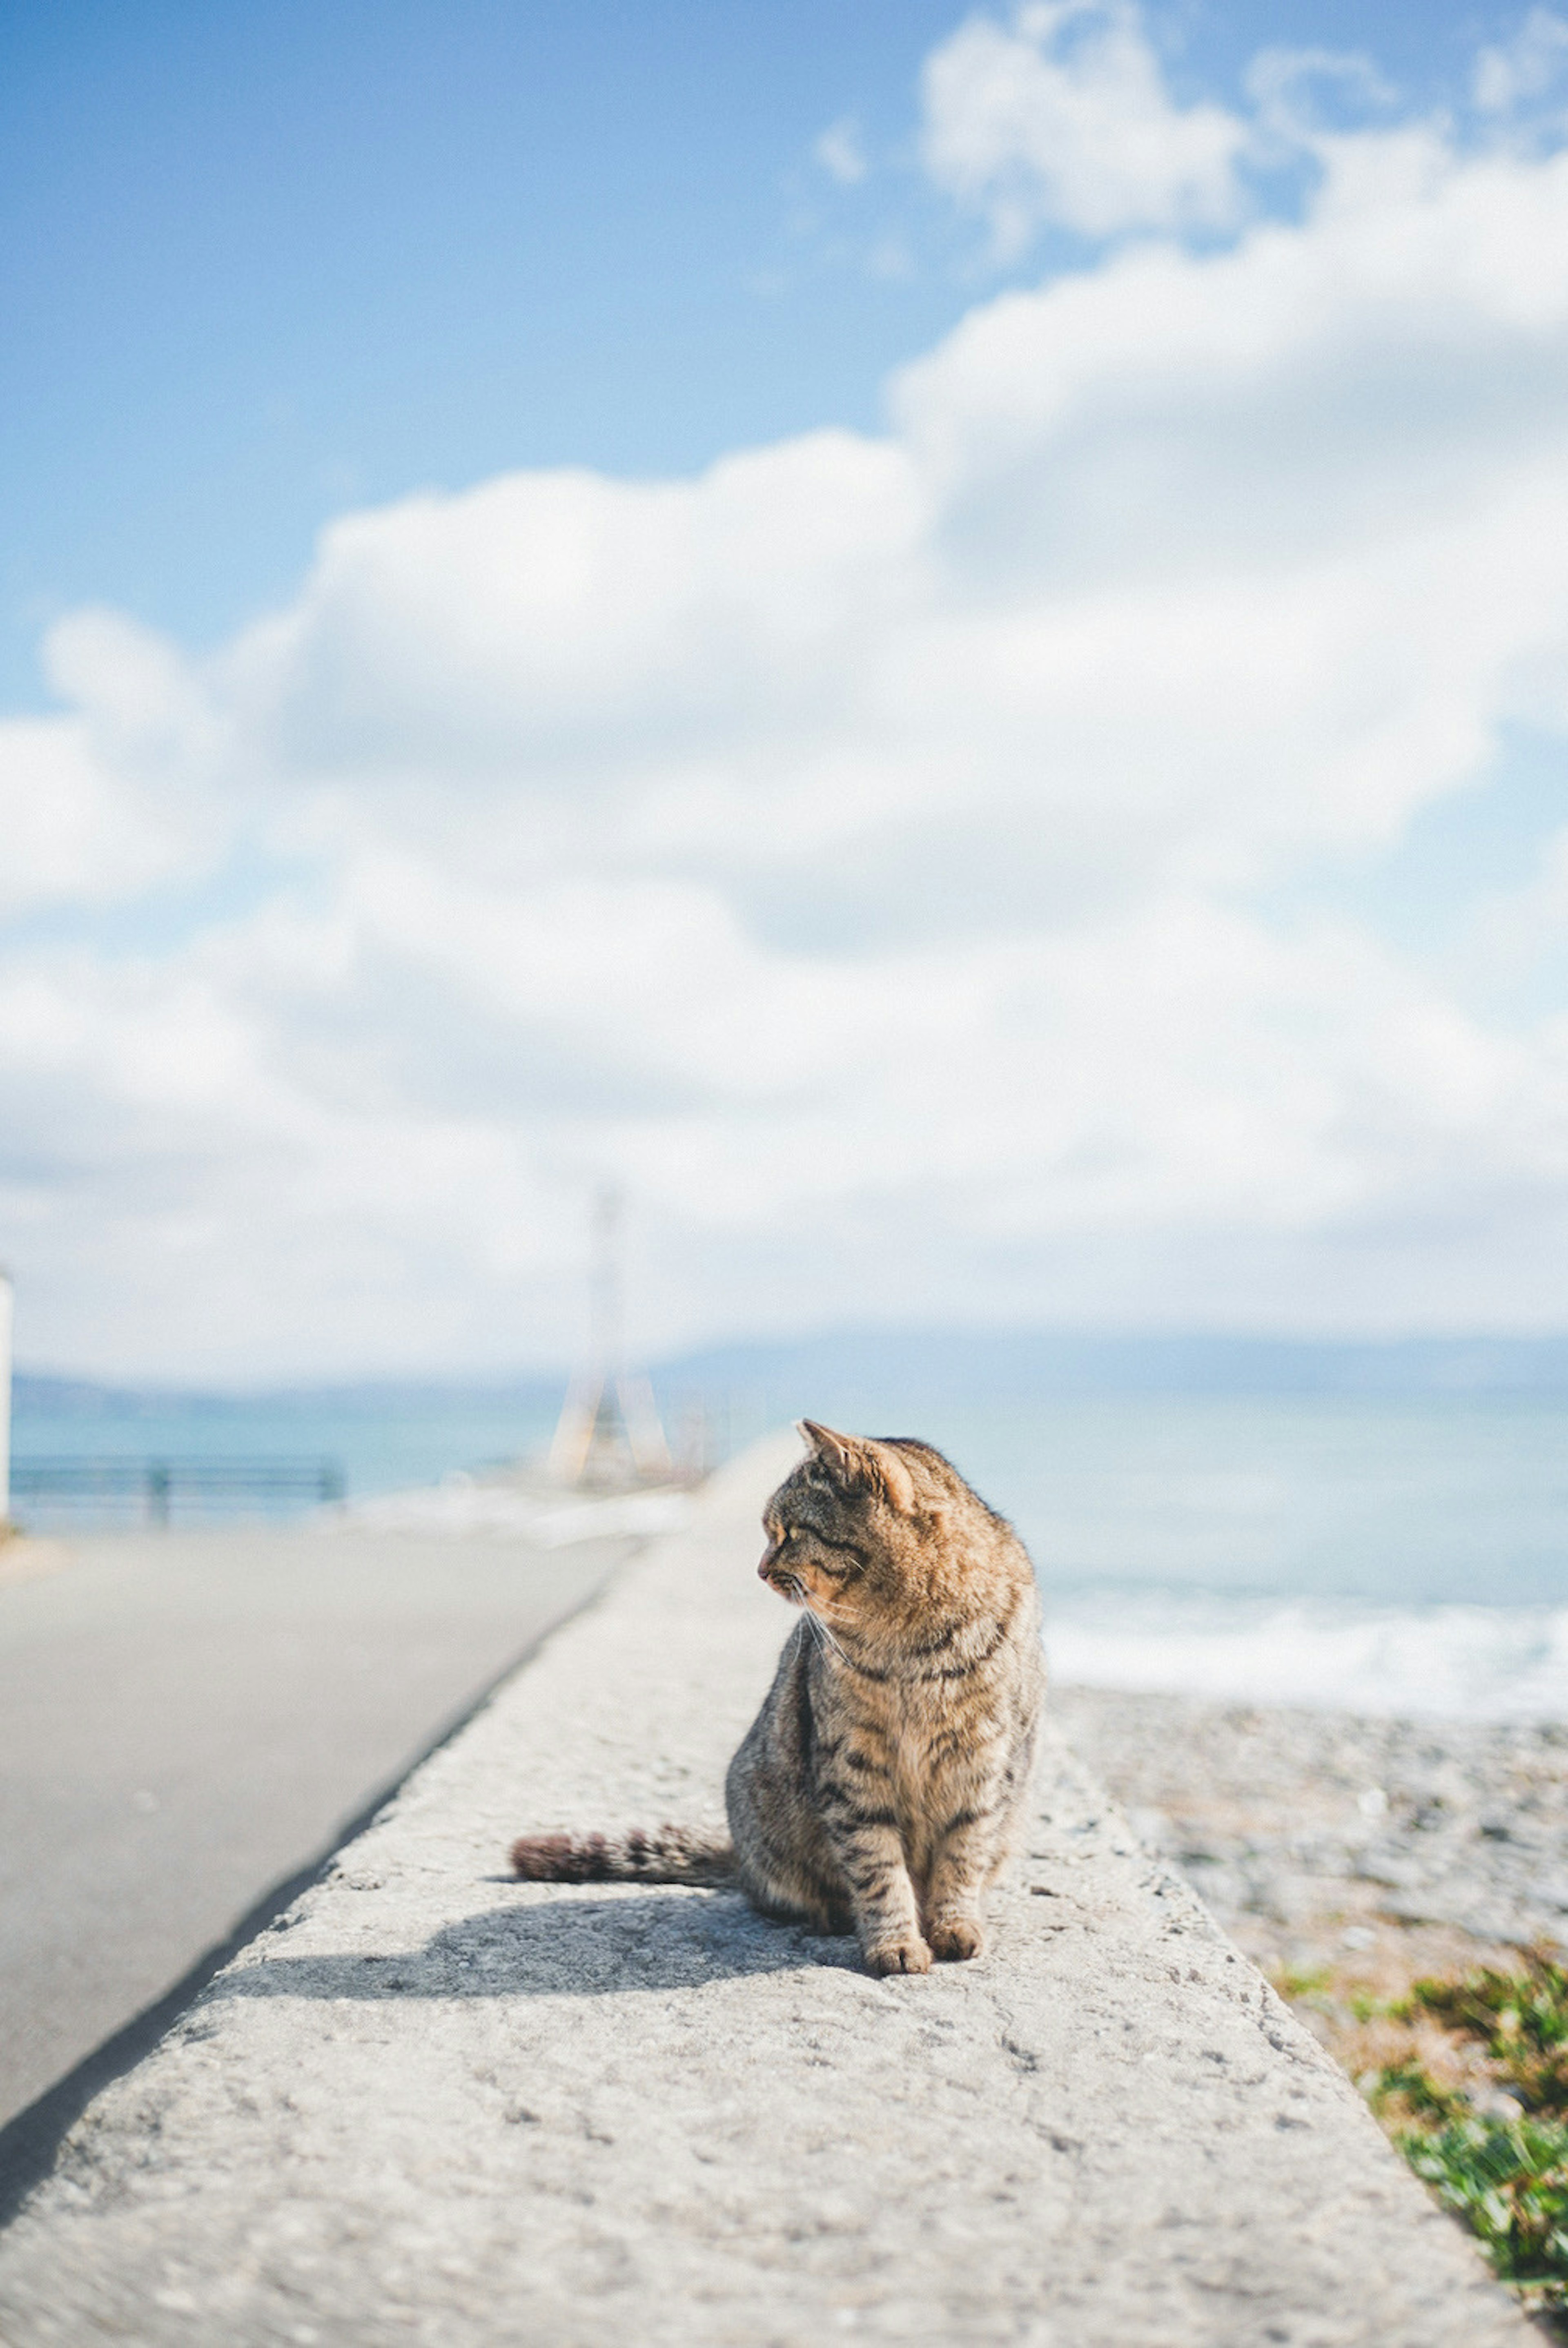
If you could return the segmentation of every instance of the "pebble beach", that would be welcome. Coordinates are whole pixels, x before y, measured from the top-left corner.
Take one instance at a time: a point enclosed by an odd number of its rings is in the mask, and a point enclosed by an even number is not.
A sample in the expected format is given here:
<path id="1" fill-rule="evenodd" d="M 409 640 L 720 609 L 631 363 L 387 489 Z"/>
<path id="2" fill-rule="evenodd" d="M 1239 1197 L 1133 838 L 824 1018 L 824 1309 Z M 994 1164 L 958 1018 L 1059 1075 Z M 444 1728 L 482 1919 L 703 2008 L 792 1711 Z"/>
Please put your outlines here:
<path id="1" fill-rule="evenodd" d="M 1512 1969 L 1524 1949 L 1561 1956 L 1568 1947 L 1568 1725 L 1389 1718 L 1328 1711 L 1214 1704 L 1179 1694 L 1132 1694 L 1066 1685 L 1052 1694 L 1056 1724 L 1124 1810 L 1140 1838 L 1177 1867 L 1234 1941 L 1252 1958 L 1360 2085 L 1411 2053 L 1471 2093 L 1478 2109 L 1510 2110 L 1461 2047 L 1422 2023 L 1397 2022 L 1381 2010 L 1403 1998 L 1417 1980 L 1455 1978 L 1481 1964 Z"/>
<path id="2" fill-rule="evenodd" d="M 1228 1931 L 1257 1956 L 1277 1951 L 1290 1965 L 1367 1947 L 1365 1932 L 1457 1933 L 1471 1942 L 1568 1942 L 1568 1725 L 1394 1719 L 1300 1709 L 1216 1704 L 1181 1695 L 1122 1693 L 1068 1686 L 1054 1691 L 1055 1719 L 1126 1810 L 1142 1838 L 1173 1859 Z"/>

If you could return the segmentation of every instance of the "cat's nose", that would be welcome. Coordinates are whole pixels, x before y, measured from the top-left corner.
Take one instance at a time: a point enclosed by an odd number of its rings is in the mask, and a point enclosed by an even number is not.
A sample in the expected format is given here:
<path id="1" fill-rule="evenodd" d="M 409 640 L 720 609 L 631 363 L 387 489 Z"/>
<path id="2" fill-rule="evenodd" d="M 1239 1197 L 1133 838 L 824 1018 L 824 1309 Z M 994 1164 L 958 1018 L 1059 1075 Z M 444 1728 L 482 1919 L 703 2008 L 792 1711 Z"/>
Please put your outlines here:
<path id="1" fill-rule="evenodd" d="M 758 1577 L 766 1581 L 771 1580 L 772 1570 L 776 1562 L 779 1553 L 778 1544 L 773 1544 L 765 1550 L 757 1569 Z"/>

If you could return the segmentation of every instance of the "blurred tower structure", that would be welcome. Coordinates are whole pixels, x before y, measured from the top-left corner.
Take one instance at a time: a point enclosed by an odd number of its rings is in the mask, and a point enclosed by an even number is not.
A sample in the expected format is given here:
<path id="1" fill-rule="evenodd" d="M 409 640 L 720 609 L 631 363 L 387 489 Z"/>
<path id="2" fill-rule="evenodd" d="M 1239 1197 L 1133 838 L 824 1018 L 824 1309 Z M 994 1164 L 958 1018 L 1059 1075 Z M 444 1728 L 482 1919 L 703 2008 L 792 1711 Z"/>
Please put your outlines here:
<path id="1" fill-rule="evenodd" d="M 550 1448 L 548 1465 L 551 1479 L 568 1487 L 612 1491 L 670 1480 L 672 1470 L 671 1454 L 647 1376 L 629 1374 L 624 1361 L 622 1245 L 623 1200 L 618 1190 L 606 1187 L 596 1199 L 593 1218 L 589 1351 L 585 1368 L 571 1381 Z"/>

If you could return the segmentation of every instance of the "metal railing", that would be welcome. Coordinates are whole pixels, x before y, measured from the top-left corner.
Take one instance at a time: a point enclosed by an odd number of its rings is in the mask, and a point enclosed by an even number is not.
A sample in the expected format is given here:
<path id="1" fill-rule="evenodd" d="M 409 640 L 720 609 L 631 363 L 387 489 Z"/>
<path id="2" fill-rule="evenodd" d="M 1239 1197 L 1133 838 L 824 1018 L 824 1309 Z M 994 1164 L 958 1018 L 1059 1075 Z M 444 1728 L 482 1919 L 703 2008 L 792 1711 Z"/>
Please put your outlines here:
<path id="1" fill-rule="evenodd" d="M 10 1469 L 13 1501 L 32 1499 L 54 1505 L 101 1508 L 138 1504 L 149 1523 L 168 1524 L 177 1505 L 211 1509 L 253 1502 L 280 1507 L 342 1502 L 347 1490 L 342 1465 L 329 1458 L 254 1457 L 140 1458 L 109 1455 L 14 1459 Z"/>

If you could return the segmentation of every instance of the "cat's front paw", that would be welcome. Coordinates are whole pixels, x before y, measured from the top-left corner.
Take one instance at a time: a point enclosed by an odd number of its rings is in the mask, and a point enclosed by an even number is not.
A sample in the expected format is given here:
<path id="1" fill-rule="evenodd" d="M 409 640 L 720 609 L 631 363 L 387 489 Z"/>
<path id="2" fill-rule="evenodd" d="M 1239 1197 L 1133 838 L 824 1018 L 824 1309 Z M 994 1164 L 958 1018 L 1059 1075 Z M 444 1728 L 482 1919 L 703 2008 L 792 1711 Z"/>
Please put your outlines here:
<path id="1" fill-rule="evenodd" d="M 922 1974 L 930 1971 L 933 1952 L 917 1933 L 875 1943 L 864 1952 L 866 1969 L 874 1975 Z"/>
<path id="2" fill-rule="evenodd" d="M 983 1929 L 976 1918 L 956 1915 L 928 1921 L 927 1929 L 932 1954 L 939 1962 L 974 1959 L 982 1953 L 985 1943 Z"/>

